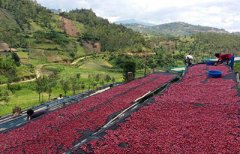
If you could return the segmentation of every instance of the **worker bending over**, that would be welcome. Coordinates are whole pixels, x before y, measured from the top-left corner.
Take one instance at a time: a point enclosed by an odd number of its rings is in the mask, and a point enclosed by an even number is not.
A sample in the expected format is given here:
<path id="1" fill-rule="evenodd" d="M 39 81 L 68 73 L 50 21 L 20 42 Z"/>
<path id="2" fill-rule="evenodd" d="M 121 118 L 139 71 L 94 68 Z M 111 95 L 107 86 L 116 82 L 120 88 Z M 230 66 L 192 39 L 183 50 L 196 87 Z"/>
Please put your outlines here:
<path id="1" fill-rule="evenodd" d="M 233 71 L 234 63 L 234 54 L 224 54 L 216 53 L 215 55 L 218 59 L 218 60 L 215 65 L 220 64 L 224 64 L 222 63 L 229 65 Z"/>
<path id="2" fill-rule="evenodd" d="M 39 117 L 44 114 L 47 113 L 47 110 L 43 110 L 35 112 L 33 111 L 35 110 L 30 109 L 28 110 L 27 111 L 27 120 L 29 120 Z"/>

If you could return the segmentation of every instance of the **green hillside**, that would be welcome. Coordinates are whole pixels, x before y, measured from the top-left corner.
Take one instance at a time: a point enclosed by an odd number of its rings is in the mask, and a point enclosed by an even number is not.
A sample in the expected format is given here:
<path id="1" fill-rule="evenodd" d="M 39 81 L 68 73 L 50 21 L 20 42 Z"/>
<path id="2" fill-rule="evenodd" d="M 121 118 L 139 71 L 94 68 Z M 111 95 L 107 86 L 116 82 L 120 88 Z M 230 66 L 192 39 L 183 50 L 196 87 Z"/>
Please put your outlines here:
<path id="1" fill-rule="evenodd" d="M 85 28 L 86 29 L 84 34 L 82 35 L 80 39 L 85 40 L 89 40 L 100 41 L 102 48 L 103 51 L 113 51 L 125 49 L 129 47 L 134 47 L 132 48 L 141 47 L 145 45 L 146 45 L 144 38 L 139 34 L 135 32 L 130 29 L 126 29 L 125 27 L 121 25 L 111 24 L 105 19 L 97 17 L 95 13 L 91 10 L 81 9 L 83 10 L 74 10 L 67 13 L 63 13 L 62 15 L 67 18 L 78 21 L 79 22 L 84 24 Z"/>
<path id="2" fill-rule="evenodd" d="M 0 22 L 1 20 L 0 29 L 0 40 L 4 40 L 4 41 L 9 43 L 11 44 L 15 44 L 14 42 L 18 40 L 20 33 L 18 32 L 21 32 L 20 26 L 19 26 L 14 18 L 7 10 L 0 8 Z"/>
<path id="3" fill-rule="evenodd" d="M 15 47 L 35 48 L 39 48 L 38 44 L 55 44 L 59 45 L 58 49 L 63 50 L 67 52 L 71 52 L 71 56 L 73 53 L 76 49 L 77 44 L 81 44 L 81 42 L 87 40 L 100 41 L 101 45 L 101 51 L 109 51 L 124 50 L 132 45 L 137 46 L 145 46 L 145 41 L 141 35 L 133 31 L 122 26 L 117 25 L 109 23 L 108 21 L 100 17 L 97 17 L 93 11 L 84 9 L 80 10 L 74 10 L 67 13 L 63 13 L 59 16 L 54 14 L 49 10 L 41 6 L 35 2 L 31 0 L 0 0 L 0 8 L 4 8 L 1 11 L 1 16 L 8 14 L 2 19 L 7 20 L 12 23 L 7 25 L 8 27 L 1 26 L 0 32 L 6 32 L 8 37 L 14 35 L 14 37 L 10 37 L 8 38 L 4 37 L 0 38 L 2 42 L 3 41 L 10 44 L 10 46 Z M 69 35 L 69 31 L 75 29 L 77 35 Z M 8 32 L 9 28 L 14 29 L 14 34 Z M 71 19 L 71 20 L 64 19 L 66 18 Z M 66 48 L 70 46 L 70 49 Z M 15 37 L 19 35 L 19 37 Z"/>
<path id="4" fill-rule="evenodd" d="M 142 35 L 132 30 L 125 27 L 110 23 L 105 19 L 96 16 L 93 11 L 84 9 L 80 10 L 75 10 L 58 15 L 53 13 L 48 9 L 31 0 L 0 0 L 0 42 L 5 42 L 12 48 L 16 48 L 20 54 L 17 54 L 18 62 L 29 67 L 27 70 L 40 64 L 51 63 L 67 63 L 69 64 L 76 59 L 83 56 L 107 51 L 114 52 L 129 52 L 139 50 L 141 52 L 147 45 Z M 11 60 L 11 53 L 0 54 L 1 58 L 7 60 Z M 23 71 L 27 74 L 32 74 L 32 72 Z M 16 70 L 18 70 L 20 66 L 16 65 Z M 3 65 L 1 69 L 5 69 L 5 65 Z M 2 76 L 6 76 L 6 74 L 2 74 Z M 13 62 L 9 62 L 10 65 Z"/>

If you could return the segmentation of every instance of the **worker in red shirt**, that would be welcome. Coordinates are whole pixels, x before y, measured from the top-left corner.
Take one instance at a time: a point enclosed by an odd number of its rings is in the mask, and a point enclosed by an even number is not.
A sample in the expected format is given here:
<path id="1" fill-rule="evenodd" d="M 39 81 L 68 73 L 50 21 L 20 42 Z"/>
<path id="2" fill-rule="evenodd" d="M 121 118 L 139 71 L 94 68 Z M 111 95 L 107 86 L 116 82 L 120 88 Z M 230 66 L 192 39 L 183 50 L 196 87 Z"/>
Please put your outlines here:
<path id="1" fill-rule="evenodd" d="M 220 64 L 225 63 L 231 67 L 231 69 L 233 69 L 234 63 L 234 54 L 224 54 L 216 53 L 215 55 L 218 59 L 217 63 L 215 64 L 219 64 L 220 62 Z"/>

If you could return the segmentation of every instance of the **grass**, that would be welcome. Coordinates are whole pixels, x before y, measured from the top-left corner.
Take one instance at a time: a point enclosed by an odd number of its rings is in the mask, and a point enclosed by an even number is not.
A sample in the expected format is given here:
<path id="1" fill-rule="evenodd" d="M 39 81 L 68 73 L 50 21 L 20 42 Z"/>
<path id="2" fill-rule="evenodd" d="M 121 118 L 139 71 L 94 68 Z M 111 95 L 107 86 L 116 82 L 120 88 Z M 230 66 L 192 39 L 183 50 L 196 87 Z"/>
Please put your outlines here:
<path id="1" fill-rule="evenodd" d="M 11 113 L 13 107 L 18 106 L 24 109 L 28 108 L 41 104 L 39 101 L 39 95 L 31 88 L 23 86 L 25 87 L 18 91 L 17 90 L 14 94 L 10 94 L 10 101 L 5 105 L 0 105 L 0 116 L 5 115 L 9 113 Z M 60 85 L 58 84 L 53 90 L 52 94 L 51 95 L 51 99 L 56 98 L 60 95 L 58 94 L 64 94 L 63 90 L 62 90 Z M 84 91 L 87 90 L 88 90 L 89 80 L 86 78 L 84 78 L 88 75 L 83 75 L 83 76 L 80 80 L 80 81 L 85 83 L 85 87 Z M 40 102 L 44 102 L 48 101 L 48 95 L 47 93 L 43 93 L 42 95 L 41 93 L 41 100 L 43 97 L 43 101 Z M 71 90 L 70 89 L 67 93 L 67 96 L 69 96 L 73 95 L 73 91 Z M 84 90 L 79 90 L 75 92 L 78 93 L 84 92 L 82 91 Z M 34 85 L 33 81 L 32 83 L 29 83 L 27 84 Z M 98 84 L 98 86 L 102 86 L 100 85 Z M 100 75 L 103 76 L 103 74 Z M 22 85 L 24 85 L 23 83 Z"/>
<path id="2" fill-rule="evenodd" d="M 84 61 L 84 63 L 82 66 L 82 67 L 73 66 L 66 64 L 56 64 L 54 63 L 45 65 L 43 68 L 44 71 L 44 69 L 48 71 L 58 70 L 59 71 L 59 75 L 58 75 L 60 79 L 67 79 L 70 77 L 74 77 L 79 73 L 81 74 L 81 78 L 83 79 L 87 79 L 89 74 L 98 74 L 107 75 L 107 74 L 115 78 L 117 82 L 118 81 L 122 81 L 122 74 L 120 70 L 116 70 L 111 68 L 112 66 L 108 63 L 106 61 L 99 59 L 97 59 L 95 60 Z M 67 77 L 66 75 L 67 73 Z"/>
<path id="3" fill-rule="evenodd" d="M 35 73 L 34 69 L 29 67 L 30 66 L 22 65 L 17 68 L 17 72 L 16 73 L 18 77 L 25 77 L 35 75 Z"/>
<path id="4" fill-rule="evenodd" d="M 51 27 L 52 27 L 57 31 L 63 32 L 64 31 L 60 28 L 62 23 L 61 21 L 61 17 L 57 15 L 53 15 L 52 17 L 52 21 L 54 22 L 50 22 Z"/>
<path id="5" fill-rule="evenodd" d="M 49 49 L 51 50 L 60 49 L 59 45 L 50 43 L 39 43 L 41 44 L 37 44 L 35 47 L 35 48 L 40 49 L 46 49 L 44 50 Z"/>
<path id="6" fill-rule="evenodd" d="M 47 63 L 47 57 L 45 55 L 45 51 L 40 49 L 34 49 L 34 50 L 29 52 L 29 58 L 31 59 L 30 62 L 35 59 L 35 60 L 40 62 L 41 63 Z"/>
<path id="7" fill-rule="evenodd" d="M 17 56 L 18 55 L 20 59 L 28 59 L 29 58 L 28 53 L 29 52 L 24 52 L 20 51 L 22 52 L 17 52 Z"/>
<path id="8" fill-rule="evenodd" d="M 35 32 L 38 31 L 44 31 L 44 30 L 40 25 L 39 26 L 36 22 L 30 21 L 31 30 Z"/>
<path id="9" fill-rule="evenodd" d="M 61 17 L 57 15 L 53 15 L 52 18 L 52 22 L 49 23 L 54 30 L 62 32 L 63 30 L 60 28 L 62 23 L 61 22 Z M 33 21 L 30 21 L 31 30 L 35 32 L 38 31 L 45 31 L 48 29 L 45 29 L 40 25 Z"/>
<path id="10" fill-rule="evenodd" d="M 28 65 L 23 65 L 23 64 L 17 67 L 16 68 L 16 73 L 14 77 L 18 80 L 17 81 L 26 79 L 33 78 L 35 76 L 35 72 L 34 68 Z M 7 75 L 1 74 L 0 77 L 0 83 L 3 84 L 7 83 L 8 81 Z M 15 79 L 14 81 L 16 81 Z"/>
<path id="11" fill-rule="evenodd" d="M 83 65 L 86 67 L 82 68 L 81 68 L 67 64 L 61 64 L 51 63 L 44 65 L 42 69 L 47 71 L 48 72 L 54 71 L 58 72 L 58 82 L 63 79 L 68 80 L 72 77 L 76 77 L 76 73 L 80 73 L 81 77 L 79 82 L 83 82 L 85 85 L 85 90 L 87 90 L 90 81 L 88 77 L 90 75 L 94 75 L 98 74 L 102 77 L 101 81 L 107 75 L 111 75 L 109 76 L 114 77 L 116 82 L 122 82 L 122 74 L 120 70 L 117 70 L 111 69 L 111 65 L 105 61 L 101 59 L 96 59 L 94 63 L 94 60 L 86 61 Z M 7 114 L 12 112 L 12 108 L 16 107 L 14 106 L 19 106 L 23 109 L 35 106 L 39 104 L 39 97 L 37 93 L 33 90 L 35 84 L 36 83 L 32 82 L 30 83 L 22 83 L 20 84 L 22 88 L 14 93 L 15 94 L 10 94 L 10 100 L 8 104 L 6 105 L 0 105 L 0 116 L 3 115 Z M 62 90 L 60 85 L 58 84 L 53 90 L 53 92 L 51 98 L 57 98 L 60 94 L 64 94 L 63 90 Z M 40 64 L 43 64 L 41 60 L 31 60 L 32 63 L 36 66 Z M 43 102 L 48 101 L 48 94 L 44 93 L 43 96 Z M 69 90 L 67 94 L 68 96 L 73 95 L 73 94 L 72 90 Z M 76 92 L 79 93 L 83 91 L 81 90 Z M 99 82 L 97 86 L 101 86 Z"/>
<path id="12" fill-rule="evenodd" d="M 32 91 L 33 90 L 25 89 L 25 88 L 21 90 L 16 92 L 15 94 L 10 96 L 10 102 L 6 105 L 2 105 L 0 108 L 0 115 L 3 115 L 11 112 L 13 107 L 18 106 L 22 107 L 20 108 L 25 108 L 37 105 L 38 103 L 38 94 Z"/>
<path id="13" fill-rule="evenodd" d="M 79 57 L 84 56 L 86 54 L 83 48 L 84 47 L 81 47 L 78 43 L 77 45 L 77 51 L 76 56 Z"/>
<path id="14" fill-rule="evenodd" d="M 106 61 L 104 60 L 99 59 L 97 60 L 90 60 L 86 62 L 82 65 L 78 68 L 84 69 L 95 70 L 100 70 L 111 69 L 112 67 L 112 65 Z"/>

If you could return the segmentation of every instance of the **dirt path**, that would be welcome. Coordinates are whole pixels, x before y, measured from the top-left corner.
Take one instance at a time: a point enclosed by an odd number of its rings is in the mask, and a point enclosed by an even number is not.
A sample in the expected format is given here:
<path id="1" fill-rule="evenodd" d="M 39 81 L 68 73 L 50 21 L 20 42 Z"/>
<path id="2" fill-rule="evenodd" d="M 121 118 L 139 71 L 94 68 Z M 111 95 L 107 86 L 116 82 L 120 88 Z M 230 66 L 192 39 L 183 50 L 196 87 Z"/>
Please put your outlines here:
<path id="1" fill-rule="evenodd" d="M 71 63 L 71 65 L 75 65 L 76 64 L 80 61 L 85 59 L 87 57 L 83 57 L 79 58 L 75 60 Z"/>
<path id="2" fill-rule="evenodd" d="M 27 80 L 16 82 L 12 82 L 11 85 L 18 84 L 19 83 L 23 83 L 32 82 L 36 80 L 36 78 L 34 78 L 32 79 Z M 7 84 L 0 84 L 0 87 L 7 86 Z"/>
<path id="3" fill-rule="evenodd" d="M 75 60 L 71 63 L 71 65 L 75 65 L 76 64 L 80 61 L 85 59 L 86 58 L 92 57 L 92 55 L 88 56 L 81 57 Z"/>
<path id="4" fill-rule="evenodd" d="M 43 64 L 36 66 L 35 73 L 36 71 L 36 78 L 42 77 L 41 76 L 42 74 L 41 69 L 47 64 Z"/>

